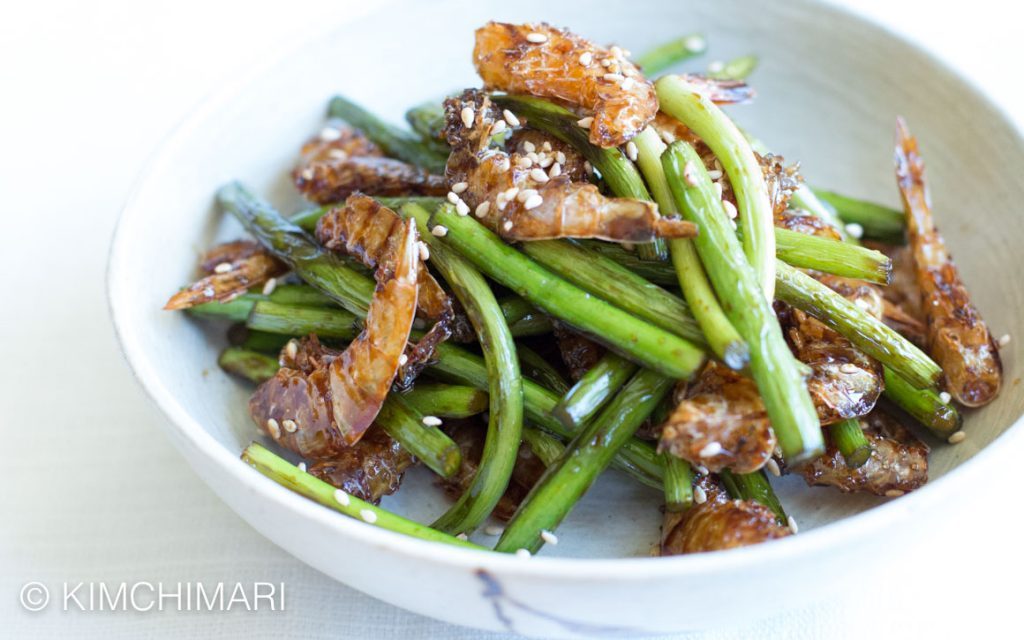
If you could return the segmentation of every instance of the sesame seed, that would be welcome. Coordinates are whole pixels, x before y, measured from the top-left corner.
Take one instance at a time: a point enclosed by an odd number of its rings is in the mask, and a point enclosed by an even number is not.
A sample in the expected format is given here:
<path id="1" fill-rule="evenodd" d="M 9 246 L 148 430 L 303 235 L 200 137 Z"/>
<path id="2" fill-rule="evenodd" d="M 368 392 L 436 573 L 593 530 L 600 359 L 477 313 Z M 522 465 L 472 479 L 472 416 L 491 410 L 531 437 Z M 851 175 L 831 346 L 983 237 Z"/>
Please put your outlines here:
<path id="1" fill-rule="evenodd" d="M 277 285 L 277 279 L 272 277 L 273 278 L 268 279 L 264 285 L 262 290 L 262 294 L 268 296 L 273 293 Z"/>
<path id="2" fill-rule="evenodd" d="M 543 202 L 543 198 L 540 194 L 536 194 L 529 197 L 523 204 L 524 209 L 529 210 L 533 209 L 540 206 Z"/>
<path id="3" fill-rule="evenodd" d="M 898 497 L 903 496 L 905 492 L 901 490 L 895 489 L 890 489 L 885 492 L 885 497 Z"/>
<path id="4" fill-rule="evenodd" d="M 532 167 L 533 163 L 533 159 L 527 156 L 521 156 L 517 161 L 517 166 L 524 168 L 528 168 Z"/>
<path id="5" fill-rule="evenodd" d="M 287 433 L 292 433 L 296 432 L 298 427 L 295 421 L 291 419 L 287 419 L 282 421 L 281 425 Z"/>
<path id="6" fill-rule="evenodd" d="M 511 167 L 511 162 L 508 157 L 504 157 L 501 163 L 498 168 L 501 171 L 508 171 Z"/>
<path id="7" fill-rule="evenodd" d="M 962 442 L 966 439 L 966 434 L 963 430 L 959 430 L 948 437 L 947 442 L 950 444 L 958 444 Z"/>
<path id="8" fill-rule="evenodd" d="M 328 153 L 328 157 L 332 159 L 341 160 L 347 159 L 349 154 L 341 149 L 331 149 Z"/>
<path id="9" fill-rule="evenodd" d="M 542 143 L 542 147 L 543 151 L 548 152 L 552 151 L 552 147 L 551 142 L 546 140 Z"/>
<path id="10" fill-rule="evenodd" d="M 722 203 L 725 211 L 730 220 L 734 220 L 737 218 L 738 214 L 737 210 L 735 206 L 732 202 L 727 200 L 723 200 Z"/>
<path id="11" fill-rule="evenodd" d="M 297 356 L 298 344 L 294 338 L 288 341 L 285 347 L 285 353 L 286 357 L 290 360 L 294 360 Z"/>
<path id="12" fill-rule="evenodd" d="M 541 157 L 534 151 L 530 151 L 525 155 L 530 159 L 531 163 L 539 163 Z"/>
<path id="13" fill-rule="evenodd" d="M 659 135 L 663 141 L 667 144 L 673 144 L 676 140 L 673 134 L 666 130 L 658 131 Z"/>
<path id="14" fill-rule="evenodd" d="M 447 194 L 447 199 L 450 203 L 455 204 L 460 201 L 459 196 L 453 191 L 449 191 Z"/>
<path id="15" fill-rule="evenodd" d="M 314 176 L 314 172 L 311 167 L 307 167 L 302 170 L 300 174 L 301 178 L 307 181 L 312 180 Z"/>
<path id="16" fill-rule="evenodd" d="M 431 229 L 431 234 L 437 237 L 443 237 L 447 235 L 448 231 L 447 227 L 441 225 L 437 225 Z"/>
<path id="17" fill-rule="evenodd" d="M 863 238 L 864 230 L 861 224 L 855 223 L 850 223 L 845 225 L 845 229 L 850 236 L 856 239 Z"/>
<path id="18" fill-rule="evenodd" d="M 336 502 L 343 506 L 349 506 L 351 502 L 350 496 L 344 491 L 340 489 L 334 490 L 334 498 Z"/>
<path id="19" fill-rule="evenodd" d="M 724 63 L 721 61 L 712 61 L 708 66 L 708 71 L 712 73 L 716 73 L 721 72 L 724 68 Z"/>
<path id="20" fill-rule="evenodd" d="M 532 142 L 528 141 L 524 141 L 523 145 L 523 149 L 528 153 L 534 153 L 536 150 L 536 146 Z"/>
<path id="21" fill-rule="evenodd" d="M 708 176 L 713 180 L 719 180 L 723 174 L 721 170 L 716 169 L 708 171 Z"/>
<path id="22" fill-rule="evenodd" d="M 1011 336 L 1008 334 L 1004 334 L 998 339 L 997 343 L 1000 348 L 1007 346 L 1011 341 Z"/>
<path id="23" fill-rule="evenodd" d="M 769 458 L 765 465 L 768 470 L 773 476 L 777 477 L 781 477 L 781 470 L 777 462 L 774 458 Z"/>
<path id="24" fill-rule="evenodd" d="M 226 273 L 232 271 L 233 267 L 231 263 L 227 262 L 223 262 L 216 265 L 214 269 L 214 273 L 221 274 Z"/>
<path id="25" fill-rule="evenodd" d="M 514 113 L 507 109 L 503 110 L 503 116 L 508 125 L 513 127 L 517 127 L 521 124 L 519 120 Z"/>
<path id="26" fill-rule="evenodd" d="M 636 162 L 638 155 L 638 150 L 637 146 L 635 142 L 631 140 L 626 145 L 626 154 L 628 158 L 632 161 Z"/>
<path id="27" fill-rule="evenodd" d="M 713 182 L 713 186 L 716 192 L 717 197 L 721 200 L 723 193 L 723 187 L 721 182 Z"/>
<path id="28" fill-rule="evenodd" d="M 469 206 L 461 199 L 456 203 L 456 212 L 461 216 L 465 216 L 469 214 L 470 210 Z"/>
<path id="29" fill-rule="evenodd" d="M 477 218 L 484 218 L 487 214 L 490 208 L 490 201 L 483 201 L 476 207 L 475 214 Z"/>
<path id="30" fill-rule="evenodd" d="M 622 80 L 621 85 L 622 89 L 626 91 L 630 90 L 636 82 L 632 77 L 626 77 Z"/>
<path id="31" fill-rule="evenodd" d="M 400 366 L 404 366 L 408 361 L 408 357 L 406 353 L 402 353 L 399 357 L 398 361 Z"/>
<path id="32" fill-rule="evenodd" d="M 468 183 L 464 181 L 455 183 L 451 187 L 451 192 L 455 194 L 460 194 L 464 192 L 468 187 Z"/>
<path id="33" fill-rule="evenodd" d="M 584 66 L 589 66 L 593 61 L 593 55 L 590 51 L 582 53 L 579 57 L 579 63 Z"/>
<path id="34" fill-rule="evenodd" d="M 542 154 L 537 164 L 542 168 L 546 168 L 550 166 L 550 165 L 554 163 L 554 158 L 550 156 Z"/>
<path id="35" fill-rule="evenodd" d="M 711 441 L 700 450 L 699 455 L 702 458 L 711 457 L 720 454 L 723 450 L 722 445 L 716 441 Z"/>
<path id="36" fill-rule="evenodd" d="M 442 425 L 442 420 L 435 416 L 429 415 L 422 418 L 422 423 L 426 426 L 436 427 Z"/>
<path id="37" fill-rule="evenodd" d="M 544 183 L 548 181 L 549 177 L 542 168 L 535 168 L 530 171 L 530 178 L 539 183 Z"/>
<path id="38" fill-rule="evenodd" d="M 427 261 L 430 257 L 429 249 L 428 245 L 421 241 L 417 243 L 418 245 L 419 256 L 422 261 Z"/>
<path id="39" fill-rule="evenodd" d="M 951 402 L 952 398 L 951 394 L 945 391 L 939 393 L 939 397 L 940 401 L 944 404 L 948 404 Z"/>
<path id="40" fill-rule="evenodd" d="M 590 116 L 581 119 L 577 121 L 577 125 L 583 128 L 590 128 L 594 120 L 594 118 Z"/>
<path id="41" fill-rule="evenodd" d="M 463 532 L 456 535 L 455 537 L 460 540 L 467 541 L 469 539 L 467 534 Z"/>
<path id="42" fill-rule="evenodd" d="M 698 485 L 693 488 L 693 496 L 695 504 L 704 504 L 707 500 L 707 495 L 704 489 Z"/>
<path id="43" fill-rule="evenodd" d="M 338 140 L 341 138 L 341 132 L 339 129 L 332 127 L 326 127 L 322 129 L 319 135 L 320 140 L 326 142 L 330 142 Z"/>
<path id="44" fill-rule="evenodd" d="M 730 222 L 731 226 L 734 230 L 738 228 L 738 226 L 735 219 L 730 219 Z"/>
<path id="45" fill-rule="evenodd" d="M 555 158 L 557 162 L 564 165 L 566 162 L 566 157 L 563 151 L 557 151 L 555 155 Z"/>
<path id="46" fill-rule="evenodd" d="M 556 161 L 551 167 L 549 171 L 549 177 L 551 178 L 558 177 L 561 173 L 561 165 Z"/>
<path id="47" fill-rule="evenodd" d="M 606 73 L 601 77 L 607 81 L 619 83 L 625 80 L 625 76 L 620 73 Z"/>
<path id="48" fill-rule="evenodd" d="M 483 528 L 483 533 L 488 536 L 501 536 L 504 532 L 504 528 L 500 526 L 492 525 L 488 525 Z"/>
<path id="49" fill-rule="evenodd" d="M 512 220 L 508 219 L 504 221 L 502 226 L 503 230 L 508 231 L 512 229 L 513 225 Z"/>
<path id="50" fill-rule="evenodd" d="M 475 114 L 473 108 L 466 106 L 461 111 L 461 119 L 465 127 L 470 128 L 474 125 L 473 124 Z"/>
<path id="51" fill-rule="evenodd" d="M 688 186 L 694 187 L 698 185 L 695 164 L 691 161 L 687 161 L 684 167 L 683 174 L 684 180 Z"/>
<path id="52" fill-rule="evenodd" d="M 612 55 L 616 57 L 622 57 L 623 51 L 618 45 L 612 45 L 609 50 Z"/>
<path id="53" fill-rule="evenodd" d="M 274 439 L 278 439 L 280 436 L 280 427 L 278 422 L 273 418 L 269 418 L 266 422 L 266 427 L 270 434 Z"/>
<path id="54" fill-rule="evenodd" d="M 374 524 L 377 520 L 377 515 L 374 511 L 367 509 L 362 509 L 360 512 L 360 518 L 367 523 Z"/>
<path id="55" fill-rule="evenodd" d="M 706 466 L 702 465 L 696 465 L 696 469 L 699 474 L 705 476 L 709 475 L 709 470 Z"/>
<path id="56" fill-rule="evenodd" d="M 534 32 L 528 34 L 526 38 L 529 42 L 536 44 L 541 44 L 547 42 L 548 38 L 545 34 Z"/>
<path id="57" fill-rule="evenodd" d="M 706 42 L 704 38 L 700 36 L 690 36 L 685 39 L 684 46 L 689 52 L 698 52 L 703 50 L 706 46 Z"/>
<path id="58" fill-rule="evenodd" d="M 532 556 L 531 552 L 527 549 L 523 548 L 519 548 L 514 554 L 519 558 L 527 559 Z"/>
<path id="59" fill-rule="evenodd" d="M 556 535 L 550 531 L 546 530 L 542 530 L 540 534 L 541 539 L 546 543 L 553 545 L 558 545 L 558 539 Z"/>
<path id="60" fill-rule="evenodd" d="M 851 363 L 843 363 L 838 369 L 843 373 L 848 373 L 846 374 L 856 373 L 861 370 L 857 366 Z"/>
<path id="61" fill-rule="evenodd" d="M 496 135 L 501 133 L 505 131 L 506 127 L 506 123 L 502 120 L 498 120 L 492 125 L 491 130 L 491 135 Z"/>
<path id="62" fill-rule="evenodd" d="M 530 197 L 538 193 L 536 189 L 522 189 L 516 196 L 516 200 L 520 202 L 524 202 Z"/>
<path id="63" fill-rule="evenodd" d="M 298 469 L 302 472 L 306 472 L 307 470 L 307 466 L 305 462 L 299 462 L 297 466 Z"/>
<path id="64" fill-rule="evenodd" d="M 589 174 L 593 174 L 595 172 L 594 171 L 593 167 L 589 161 L 585 161 L 584 163 L 584 167 L 585 171 Z"/>
<path id="65" fill-rule="evenodd" d="M 505 191 L 503 194 L 506 200 L 513 200 L 519 192 L 519 188 L 514 186 Z"/>
<path id="66" fill-rule="evenodd" d="M 788 527 L 793 534 L 797 534 L 799 530 L 797 523 L 793 516 L 789 516 L 787 520 Z"/>

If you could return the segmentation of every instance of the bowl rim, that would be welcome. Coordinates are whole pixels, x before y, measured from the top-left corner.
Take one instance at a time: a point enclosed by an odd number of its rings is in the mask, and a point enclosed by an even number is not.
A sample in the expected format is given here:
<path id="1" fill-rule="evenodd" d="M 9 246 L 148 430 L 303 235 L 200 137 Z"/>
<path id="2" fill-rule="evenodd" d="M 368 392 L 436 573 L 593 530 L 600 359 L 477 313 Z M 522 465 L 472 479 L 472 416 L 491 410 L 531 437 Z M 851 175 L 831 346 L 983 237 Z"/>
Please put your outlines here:
<path id="1" fill-rule="evenodd" d="M 172 151 L 219 109 L 276 64 L 395 3 L 384 3 L 349 20 L 323 25 L 313 33 L 302 33 L 289 45 L 276 50 L 202 98 L 176 126 L 172 127 L 144 164 L 118 217 L 112 236 L 106 274 L 107 302 L 119 347 L 135 379 L 166 418 L 164 428 L 183 435 L 183 442 L 238 482 L 299 520 L 306 519 L 363 543 L 416 561 L 448 565 L 469 570 L 488 569 L 513 576 L 569 579 L 574 580 L 607 578 L 639 580 L 668 576 L 690 577 L 764 564 L 781 564 L 796 556 L 818 552 L 860 539 L 903 521 L 914 512 L 927 509 L 982 472 L 982 468 L 1013 447 L 1024 444 L 1023 414 L 987 445 L 938 479 L 907 495 L 804 533 L 763 544 L 720 552 L 664 557 L 583 558 L 539 556 L 525 560 L 512 554 L 444 545 L 381 529 L 335 512 L 279 485 L 250 467 L 207 432 L 171 392 L 140 345 L 137 331 L 128 320 L 125 274 L 130 266 L 125 263 L 129 228 L 154 175 L 160 173 Z M 803 4 L 832 14 L 834 18 L 857 22 L 915 50 L 931 65 L 965 86 L 1009 127 L 1020 143 L 1024 138 L 1023 125 L 968 76 L 944 61 L 928 47 L 876 19 L 827 0 L 802 0 Z M 185 456 L 194 470 L 199 465 Z"/>

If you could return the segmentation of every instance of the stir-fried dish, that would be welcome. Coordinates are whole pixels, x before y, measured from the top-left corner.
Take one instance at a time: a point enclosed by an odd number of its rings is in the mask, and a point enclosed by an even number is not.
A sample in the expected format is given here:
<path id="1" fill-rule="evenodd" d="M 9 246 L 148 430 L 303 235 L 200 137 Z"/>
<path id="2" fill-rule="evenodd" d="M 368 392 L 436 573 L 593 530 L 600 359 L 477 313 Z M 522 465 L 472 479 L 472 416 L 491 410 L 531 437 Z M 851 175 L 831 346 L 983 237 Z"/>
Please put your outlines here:
<path id="1" fill-rule="evenodd" d="M 199 279 L 172 295 L 165 308 L 231 323 L 221 368 L 254 384 L 248 411 L 268 446 L 254 442 L 241 456 L 260 472 L 303 495 L 366 523 L 430 540 L 527 556 L 558 541 L 557 528 L 599 475 L 612 468 L 622 482 L 638 482 L 664 497 L 660 555 L 674 555 L 728 549 L 791 536 L 798 527 L 772 489 L 774 478 L 792 473 L 829 501 L 853 491 L 894 499 L 927 483 L 929 449 L 964 441 L 960 410 L 989 404 L 1002 388 L 1000 350 L 1010 336 L 994 339 L 957 271 L 933 218 L 922 153 L 903 120 L 896 121 L 895 175 L 903 213 L 810 187 L 799 165 L 772 152 L 723 110 L 756 100 L 746 77 L 757 60 L 750 56 L 697 73 L 664 73 L 705 48 L 695 35 L 637 58 L 619 46 L 605 47 L 551 25 L 490 23 L 477 29 L 471 55 L 482 86 L 457 90 L 408 111 L 409 130 L 386 123 L 343 97 L 332 99 L 324 130 L 298 147 L 293 185 L 312 205 L 287 217 L 237 182 L 221 188 L 217 200 L 252 236 L 211 247 L 199 260 Z M 452 504 L 430 526 L 380 508 L 382 498 L 400 491 L 407 469 L 426 466 Z"/>

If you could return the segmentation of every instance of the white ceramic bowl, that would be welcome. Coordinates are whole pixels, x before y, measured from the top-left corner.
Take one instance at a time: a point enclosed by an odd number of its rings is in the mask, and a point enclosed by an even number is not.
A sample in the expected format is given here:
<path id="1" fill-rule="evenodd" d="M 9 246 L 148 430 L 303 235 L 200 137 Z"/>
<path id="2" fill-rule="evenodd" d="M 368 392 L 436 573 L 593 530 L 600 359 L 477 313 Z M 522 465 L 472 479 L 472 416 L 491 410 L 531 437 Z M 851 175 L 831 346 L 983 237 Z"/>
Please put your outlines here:
<path id="1" fill-rule="evenodd" d="M 751 548 L 687 557 L 649 558 L 658 529 L 657 497 L 612 473 L 601 479 L 559 531 L 562 543 L 529 560 L 435 545 L 382 531 L 323 508 L 272 483 L 238 460 L 239 451 L 257 434 L 246 413 L 247 388 L 221 373 L 214 363 L 224 332 L 160 309 L 167 295 L 192 275 L 197 253 L 216 237 L 238 234 L 212 207 L 212 194 L 223 182 L 240 177 L 289 213 L 300 205 L 287 179 L 299 144 L 321 125 L 326 99 L 338 91 L 397 121 L 406 107 L 477 82 L 470 64 L 473 28 L 492 18 L 517 21 L 547 19 L 602 42 L 617 42 L 635 51 L 691 31 L 708 34 L 714 59 L 755 52 L 763 60 L 753 80 L 760 94 L 754 106 L 735 109 L 741 122 L 792 160 L 799 158 L 812 182 L 885 202 L 896 202 L 890 161 L 894 116 L 903 113 L 924 144 L 938 217 L 965 277 L 994 331 L 1019 337 L 1004 354 L 1007 382 L 1018 377 L 1017 354 L 1024 335 L 1024 300 L 1015 279 L 1000 275 L 1023 273 L 1024 221 L 1015 212 L 1023 197 L 1024 156 L 1019 132 L 971 85 L 893 34 L 835 8 L 805 0 L 785 3 L 657 1 L 562 3 L 522 0 L 518 2 L 410 3 L 389 6 L 273 63 L 212 98 L 172 135 L 146 171 L 122 217 L 113 245 L 109 276 L 110 302 L 125 354 L 144 387 L 168 418 L 166 430 L 192 466 L 223 499 L 255 528 L 303 561 L 375 597 L 426 615 L 466 625 L 538 635 L 640 634 L 701 628 L 730 615 L 758 616 L 784 601 L 803 603 L 823 596 L 844 581 L 816 579 L 841 568 L 850 581 L 884 566 L 886 557 L 948 517 L 985 470 L 1022 435 L 1019 426 L 992 443 L 1024 412 L 1024 399 L 1010 383 L 997 402 L 968 416 L 966 444 L 936 447 L 931 457 L 933 483 L 914 494 L 889 502 L 806 487 L 795 477 L 778 482 L 783 501 L 801 523 L 801 535 Z M 385 506 L 427 520 L 445 507 L 428 475 L 414 473 L 397 496 L 385 500 Z"/>

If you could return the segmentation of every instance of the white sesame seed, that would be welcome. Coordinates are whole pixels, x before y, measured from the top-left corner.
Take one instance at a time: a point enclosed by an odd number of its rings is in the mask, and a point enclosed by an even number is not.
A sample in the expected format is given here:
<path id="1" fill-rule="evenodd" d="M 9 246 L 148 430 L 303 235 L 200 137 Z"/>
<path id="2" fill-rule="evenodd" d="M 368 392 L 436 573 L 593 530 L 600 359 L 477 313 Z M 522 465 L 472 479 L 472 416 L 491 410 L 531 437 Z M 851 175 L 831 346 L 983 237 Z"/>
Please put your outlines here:
<path id="1" fill-rule="evenodd" d="M 555 158 L 557 162 L 564 165 L 566 162 L 566 157 L 563 151 L 557 151 L 555 155 Z"/>
<path id="2" fill-rule="evenodd" d="M 549 177 L 545 171 L 541 168 L 535 168 L 530 171 L 530 178 L 539 183 L 546 183 L 549 179 Z"/>
<path id="3" fill-rule="evenodd" d="M 325 127 L 320 132 L 319 137 L 321 141 L 328 142 L 339 140 L 341 137 L 341 132 L 339 129 L 332 127 Z"/>
<path id="4" fill-rule="evenodd" d="M 501 163 L 498 168 L 501 171 L 508 171 L 511 167 L 511 160 L 507 156 L 503 158 Z"/>
<path id="5" fill-rule="evenodd" d="M 940 401 L 944 404 L 948 404 L 951 402 L 952 398 L 951 394 L 945 391 L 939 393 L 939 397 Z"/>
<path id="6" fill-rule="evenodd" d="M 275 289 L 277 285 L 277 279 L 272 277 L 273 278 L 268 279 L 264 285 L 262 290 L 262 294 L 268 296 L 272 294 Z"/>
<path id="7" fill-rule="evenodd" d="M 298 344 L 295 339 L 291 339 L 286 345 L 285 349 L 285 353 L 286 357 L 290 360 L 294 360 L 297 356 Z"/>
<path id="8" fill-rule="evenodd" d="M 547 42 L 548 38 L 545 34 L 534 32 L 528 34 L 526 38 L 529 42 L 536 44 L 541 44 Z"/>
<path id="9" fill-rule="evenodd" d="M 507 109 L 503 110 L 503 116 L 508 125 L 513 127 L 517 127 L 521 124 L 519 120 L 514 113 Z"/>
<path id="10" fill-rule="evenodd" d="M 475 114 L 473 108 L 467 106 L 462 109 L 460 115 L 463 123 L 465 127 L 470 128 L 474 125 L 473 124 Z"/>
<path id="11" fill-rule="evenodd" d="M 551 165 L 548 176 L 552 178 L 558 177 L 561 173 L 561 166 L 557 161 Z"/>
<path id="12" fill-rule="evenodd" d="M 546 530 L 542 530 L 540 534 L 541 539 L 547 544 L 556 545 L 558 544 L 558 539 L 556 535 L 550 531 Z"/>
<path id="13" fill-rule="evenodd" d="M 721 170 L 715 169 L 708 171 L 708 176 L 713 180 L 718 180 L 722 177 L 723 173 Z"/>
<path id="14" fill-rule="evenodd" d="M 266 427 L 271 436 L 276 440 L 280 437 L 280 426 L 278 422 L 273 418 L 269 418 L 266 422 Z"/>
<path id="15" fill-rule="evenodd" d="M 623 51 L 619 46 L 614 45 L 609 48 L 610 53 L 616 57 L 622 57 Z"/>
<path id="16" fill-rule="evenodd" d="M 223 262 L 216 265 L 214 269 L 214 273 L 221 274 L 226 273 L 232 271 L 233 267 L 231 263 L 227 262 Z"/>
<path id="17" fill-rule="evenodd" d="M 609 67 L 614 63 L 613 59 L 609 57 L 610 58 L 603 58 L 600 62 L 601 66 L 605 67 Z"/>
<path id="18" fill-rule="evenodd" d="M 281 425 L 287 433 L 292 433 L 296 432 L 298 427 L 296 421 L 289 419 L 285 419 L 287 420 L 282 421 Z"/>
<path id="19" fill-rule="evenodd" d="M 732 202 L 727 200 L 722 200 L 723 207 L 728 217 L 732 220 L 736 219 L 738 215 L 737 210 L 735 206 Z"/>
<path id="20" fill-rule="evenodd" d="M 449 191 L 446 196 L 448 201 L 453 204 L 455 204 L 460 201 L 459 196 L 453 191 Z"/>
<path id="21" fill-rule="evenodd" d="M 351 502 L 350 496 L 344 491 L 340 489 L 334 490 L 334 498 L 336 502 L 343 506 L 350 506 Z"/>
<path id="22" fill-rule="evenodd" d="M 540 159 L 539 155 L 534 151 L 530 151 L 525 155 L 530 159 L 531 163 L 539 163 Z"/>
<path id="23" fill-rule="evenodd" d="M 839 368 L 840 372 L 849 374 L 856 373 L 860 371 L 859 367 L 851 363 L 843 363 Z"/>
<path id="24" fill-rule="evenodd" d="M 730 219 L 729 223 L 730 221 L 731 226 L 734 230 L 738 228 L 738 227 L 737 223 L 735 219 Z"/>
<path id="25" fill-rule="evenodd" d="M 300 173 L 301 178 L 307 181 L 312 180 L 314 176 L 314 170 L 310 167 L 305 167 Z"/>
<path id="26" fill-rule="evenodd" d="M 540 206 L 543 202 L 543 198 L 540 194 L 536 194 L 529 197 L 523 204 L 524 209 L 529 210 L 533 209 Z"/>
<path id="27" fill-rule="evenodd" d="M 698 185 L 696 170 L 694 163 L 688 160 L 684 166 L 683 175 L 684 180 L 689 186 L 693 187 Z"/>
<path id="28" fill-rule="evenodd" d="M 625 80 L 625 76 L 620 73 L 606 73 L 602 76 L 604 80 L 612 82 L 620 83 Z"/>
<path id="29" fill-rule="evenodd" d="M 593 174 L 595 172 L 594 171 L 593 167 L 589 161 L 585 161 L 584 163 L 584 167 L 585 171 L 589 174 Z"/>
<path id="30" fill-rule="evenodd" d="M 490 201 L 483 201 L 476 207 L 475 214 L 477 218 L 484 218 L 487 214 L 490 208 Z"/>
<path id="31" fill-rule="evenodd" d="M 503 194 L 506 200 L 513 200 L 519 192 L 519 188 L 514 186 L 505 191 Z"/>
<path id="32" fill-rule="evenodd" d="M 447 227 L 441 225 L 437 225 L 431 229 L 431 234 L 437 237 L 443 237 L 447 235 L 448 231 Z"/>
<path id="33" fill-rule="evenodd" d="M 463 532 L 456 535 L 455 537 L 460 540 L 467 541 L 469 539 L 467 534 Z"/>
<path id="34" fill-rule="evenodd" d="M 528 168 L 532 167 L 533 163 L 533 159 L 527 156 L 521 156 L 517 161 L 517 166 L 524 168 Z"/>
<path id="35" fill-rule="evenodd" d="M 367 509 L 362 509 L 360 512 L 361 519 L 367 523 L 374 524 L 377 520 L 377 515 L 374 511 Z"/>
<path id="36" fill-rule="evenodd" d="M 420 260 L 425 261 L 429 260 L 430 257 L 429 248 L 427 244 L 421 241 L 418 244 L 418 248 Z"/>
<path id="37" fill-rule="evenodd" d="M 340 160 L 344 160 L 348 158 L 349 154 L 341 149 L 330 149 L 328 152 L 328 157 L 332 159 Z"/>
<path id="38" fill-rule="evenodd" d="M 552 156 L 541 154 L 540 159 L 537 164 L 542 168 L 546 168 L 554 163 L 554 159 Z"/>
<path id="39" fill-rule="evenodd" d="M 700 486 L 695 486 L 693 489 L 693 496 L 695 504 L 704 504 L 707 500 L 707 495 L 704 489 Z"/>
<path id="40" fill-rule="evenodd" d="M 593 61 L 593 55 L 590 51 L 582 53 L 579 57 L 579 63 L 584 66 L 589 66 Z"/>
<path id="41" fill-rule="evenodd" d="M 307 466 L 305 462 L 299 462 L 297 466 L 298 469 L 302 472 L 306 472 L 307 470 Z"/>
<path id="42" fill-rule="evenodd" d="M 721 182 L 713 182 L 713 186 L 716 192 L 717 197 L 721 200 L 723 193 L 723 187 Z"/>
<path id="43" fill-rule="evenodd" d="M 696 465 L 696 469 L 699 474 L 705 476 L 709 475 L 709 470 L 706 466 L 700 465 Z"/>
<path id="44" fill-rule="evenodd" d="M 863 238 L 864 230 L 861 224 L 855 223 L 850 223 L 845 225 L 845 229 L 850 236 L 856 239 Z"/>
<path id="45" fill-rule="evenodd" d="M 496 135 L 501 133 L 505 131 L 506 127 L 506 123 L 502 120 L 498 120 L 492 125 L 491 130 L 491 135 Z"/>
<path id="46" fill-rule="evenodd" d="M 633 87 L 636 82 L 632 77 L 625 77 L 621 82 L 621 86 L 624 91 L 629 91 Z"/>
<path id="47" fill-rule="evenodd" d="M 398 361 L 400 366 L 404 366 L 408 362 L 408 358 L 407 354 L 403 353 L 399 356 L 399 357 Z"/>
<path id="48" fill-rule="evenodd" d="M 711 457 L 720 454 L 723 450 L 722 445 L 716 441 L 711 441 L 700 450 L 699 455 L 702 458 Z"/>
<path id="49" fill-rule="evenodd" d="M 769 458 L 765 465 L 768 470 L 773 476 L 777 477 L 781 477 L 781 470 L 777 462 L 774 458 Z"/>
<path id="50" fill-rule="evenodd" d="M 793 516 L 789 516 L 787 520 L 788 527 L 793 534 L 797 534 L 799 530 L 797 523 Z"/>
<path id="51" fill-rule="evenodd" d="M 422 423 L 426 426 L 436 427 L 442 425 L 442 420 L 435 416 L 429 415 L 422 418 Z"/>
<path id="52" fill-rule="evenodd" d="M 543 151 L 548 152 L 552 151 L 552 146 L 550 142 L 546 140 L 542 143 L 542 147 Z"/>
<path id="53" fill-rule="evenodd" d="M 523 548 L 519 548 L 514 554 L 519 558 L 527 559 L 532 556 L 531 552 L 527 549 Z"/>
<path id="54" fill-rule="evenodd" d="M 963 430 L 959 430 L 948 437 L 947 442 L 950 444 L 958 444 L 962 442 L 966 439 L 966 434 Z"/>
<path id="55" fill-rule="evenodd" d="M 503 230 L 508 231 L 512 229 L 513 225 L 512 220 L 508 219 L 503 222 L 502 226 Z"/>
<path id="56" fill-rule="evenodd" d="M 885 492 L 885 497 L 898 497 L 903 496 L 905 492 L 901 490 L 895 489 L 890 489 Z"/>
<path id="57" fill-rule="evenodd" d="M 708 66 L 708 71 L 712 73 L 716 73 L 721 72 L 724 68 L 724 63 L 721 61 L 712 61 Z"/>
<path id="58" fill-rule="evenodd" d="M 464 192 L 468 187 L 468 183 L 464 181 L 455 183 L 451 187 L 451 192 L 455 194 L 460 194 Z"/>
<path id="59" fill-rule="evenodd" d="M 577 121 L 577 125 L 583 128 L 590 128 L 594 120 L 593 116 L 589 116 L 581 119 Z"/>
<path id="60" fill-rule="evenodd" d="M 516 194 L 516 200 L 520 202 L 525 202 L 529 198 L 538 193 L 536 189 L 523 189 Z"/>
<path id="61" fill-rule="evenodd" d="M 1011 336 L 1008 334 L 1004 334 L 998 339 L 997 343 L 1000 348 L 1007 346 L 1011 341 Z"/>
<path id="62" fill-rule="evenodd" d="M 659 130 L 658 133 L 662 140 L 667 144 L 673 144 L 676 140 L 673 134 L 666 130 Z"/>
<path id="63" fill-rule="evenodd" d="M 536 150 L 536 146 L 532 142 L 528 141 L 523 141 L 523 149 L 528 153 L 534 153 Z"/>
<path id="64" fill-rule="evenodd" d="M 686 38 L 684 42 L 685 48 L 690 52 L 697 52 L 703 50 L 706 46 L 706 42 L 703 37 L 694 35 Z"/>
<path id="65" fill-rule="evenodd" d="M 626 154 L 628 158 L 632 161 L 636 161 L 638 156 L 638 149 L 636 143 L 631 140 L 626 144 Z"/>
<path id="66" fill-rule="evenodd" d="M 500 526 L 494 525 L 488 525 L 483 528 L 483 533 L 488 536 L 501 536 L 504 532 L 504 528 Z"/>
<path id="67" fill-rule="evenodd" d="M 465 216 L 469 214 L 470 210 L 469 206 L 461 199 L 456 203 L 455 209 L 459 216 Z"/>

